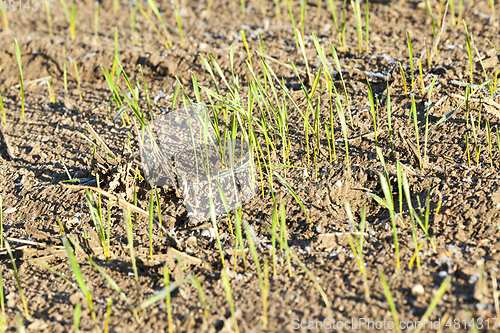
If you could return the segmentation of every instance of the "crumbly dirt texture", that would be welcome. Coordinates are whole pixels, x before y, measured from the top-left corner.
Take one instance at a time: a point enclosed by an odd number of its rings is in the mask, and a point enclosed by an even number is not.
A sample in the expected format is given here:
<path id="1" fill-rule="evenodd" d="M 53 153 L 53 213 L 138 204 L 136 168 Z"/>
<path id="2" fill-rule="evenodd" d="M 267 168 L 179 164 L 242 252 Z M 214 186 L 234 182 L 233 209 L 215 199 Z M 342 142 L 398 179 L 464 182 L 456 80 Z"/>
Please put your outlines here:
<path id="1" fill-rule="evenodd" d="M 215 91 L 214 80 L 200 59 L 211 54 L 230 83 L 232 75 L 229 53 L 234 46 L 234 73 L 240 81 L 239 93 L 247 106 L 248 83 L 253 80 L 247 63 L 248 55 L 239 31 L 244 30 L 255 74 L 264 85 L 258 38 L 261 34 L 268 60 L 279 81 L 284 82 L 299 110 L 305 113 L 308 104 L 295 71 L 283 65 L 293 61 L 299 71 L 307 70 L 303 55 L 298 52 L 286 1 L 281 1 L 278 19 L 274 1 L 264 1 L 264 15 L 259 0 L 246 1 L 243 18 L 239 2 L 182 0 L 178 5 L 184 36 L 183 46 L 170 0 L 157 3 L 174 46 L 168 50 L 144 15 L 137 11 L 136 33 L 132 36 L 129 3 L 121 0 L 116 13 L 110 0 L 99 4 L 98 40 L 94 39 L 94 4 L 90 1 L 76 1 L 75 39 L 71 37 L 66 15 L 59 1 L 54 1 L 50 10 L 53 36 L 49 36 L 46 12 L 7 9 L 8 30 L 2 17 L 0 39 L 0 88 L 7 122 L 0 125 L 0 190 L 3 200 L 3 246 L 0 255 L 7 332 L 17 331 L 18 321 L 30 332 L 72 332 L 75 306 L 82 304 L 80 331 L 108 332 L 166 332 L 169 328 L 165 298 L 141 311 L 137 322 L 126 303 L 100 272 L 90 265 L 89 257 L 113 279 L 135 308 L 165 288 L 164 268 L 167 264 L 171 283 L 179 282 L 189 274 L 197 276 L 208 305 L 205 313 L 198 289 L 188 281 L 171 293 L 172 329 L 176 332 L 232 332 L 238 327 L 241 332 L 285 332 L 328 329 L 317 325 L 363 318 L 379 322 L 394 320 L 378 274 L 384 272 L 400 322 L 420 321 L 443 283 L 451 282 L 431 313 L 432 322 L 440 318 L 443 331 L 470 331 L 471 319 L 483 322 L 478 331 L 492 331 L 499 316 L 497 280 L 499 263 L 500 156 L 496 138 L 500 119 L 500 93 L 475 88 L 466 112 L 464 84 L 471 81 L 466 35 L 463 25 L 452 25 L 449 8 L 441 34 L 439 1 L 430 1 L 439 38 L 436 54 L 432 45 L 436 42 L 426 2 L 370 2 L 369 47 L 359 54 L 352 6 L 346 8 L 346 50 L 340 48 L 328 1 L 306 1 L 304 36 L 305 57 L 314 76 L 321 66 L 312 37 L 314 32 L 323 48 L 348 121 L 349 157 L 347 161 L 340 119 L 334 106 L 335 157 L 331 160 L 323 122 L 331 123 L 328 86 L 322 78 L 312 98 L 314 109 L 319 98 L 320 138 L 316 173 L 312 150 L 319 146 L 309 130 L 309 160 L 307 155 L 304 119 L 286 96 L 290 143 L 289 164 L 297 168 L 275 168 L 301 200 L 311 220 L 277 176 L 272 183 L 278 203 L 284 202 L 288 245 L 324 290 L 324 297 L 294 257 L 289 264 L 277 245 L 277 262 L 274 270 L 270 247 L 273 204 L 269 180 L 265 177 L 256 195 L 242 206 L 243 217 L 253 229 L 261 270 L 269 260 L 269 278 L 266 328 L 263 322 L 263 302 L 256 264 L 245 237 L 246 270 L 240 253 L 235 261 L 235 237 L 231 235 L 227 216 L 216 219 L 226 265 L 222 266 L 216 240 L 210 236 L 211 220 L 190 224 L 182 196 L 172 187 L 159 188 L 162 223 L 177 243 L 158 227 L 153 228 L 151 258 L 147 215 L 131 212 L 138 279 L 136 283 L 126 232 L 123 200 L 134 205 L 134 181 L 137 194 L 137 206 L 148 213 L 151 187 L 145 180 L 133 177 L 140 168 L 139 144 L 131 110 L 127 108 L 130 125 L 119 116 L 101 66 L 112 72 L 115 27 L 118 35 L 118 58 L 133 85 L 140 83 L 139 106 L 148 110 L 139 64 L 148 87 L 154 118 L 182 106 L 182 90 L 173 106 L 176 76 L 190 99 L 197 100 L 191 79 Z M 499 71 L 500 56 L 486 40 L 500 48 L 499 18 L 492 22 L 490 1 L 464 1 L 463 15 L 485 68 L 472 47 L 473 83 L 479 85 Z M 420 206 L 423 219 L 429 190 L 429 241 L 417 224 L 417 243 L 422 245 L 418 259 L 410 266 L 415 250 L 408 205 L 403 193 L 402 213 L 395 220 L 400 252 L 400 269 L 397 264 L 390 213 L 367 194 L 384 195 L 378 174 L 385 171 L 376 150 L 377 144 L 383 154 L 392 189 L 396 213 L 400 213 L 396 160 L 404 165 L 415 210 Z M 102 190 L 115 196 L 110 206 L 110 260 L 106 263 L 83 188 L 68 186 L 68 174 L 83 181 L 71 184 L 96 187 L 96 174 Z M 347 238 L 351 228 L 344 201 L 348 200 L 358 228 L 364 201 L 367 206 L 363 254 L 370 297 L 366 298 L 363 277 Z M 57 218 L 61 220 L 62 232 L 79 242 L 83 249 L 74 251 L 93 301 L 95 321 L 68 262 Z M 415 59 L 415 83 L 412 91 L 406 31 L 410 31 L 414 56 L 422 61 L 423 82 Z M 21 54 L 25 94 L 25 114 L 22 120 L 19 74 L 13 38 L 17 38 Z M 429 133 L 425 149 L 425 126 L 430 86 L 435 78 L 428 121 L 431 129 L 443 116 L 458 107 L 456 113 Z M 353 120 L 351 127 L 341 81 L 330 50 L 330 42 L 337 49 Z M 409 121 L 413 93 L 415 98 L 420 154 L 429 158 L 420 166 L 413 119 Z M 10 258 L 5 246 L 6 239 L 11 246 L 29 316 L 25 312 Z M 90 127 L 117 158 L 112 159 L 84 138 L 95 140 Z M 375 96 L 377 142 L 369 104 L 367 78 Z M 232 315 L 221 272 L 227 272 L 235 311 Z M 276 154 L 265 155 L 264 164 L 283 164 L 280 145 Z M 300 1 L 291 1 L 296 26 L 300 29 Z M 334 0 L 337 22 L 341 25 L 343 2 Z M 153 11 L 143 8 L 163 35 L 163 29 Z M 83 98 L 80 102 L 73 60 L 77 64 Z M 109 198 L 102 195 L 102 211 L 106 222 Z M 51 102 L 46 79 L 51 78 L 56 101 Z M 387 115 L 387 89 L 391 100 L 391 132 Z M 259 143 L 266 149 L 264 132 L 257 128 Z M 47 265 L 70 280 L 70 284 L 39 263 Z M 425 39 L 433 56 L 429 70 Z M 274 81 L 281 104 L 284 90 Z M 362 22 L 365 26 L 365 3 L 360 3 Z M 68 75 L 68 93 L 64 88 L 64 65 Z M 206 93 L 200 92 L 201 103 L 210 103 Z M 227 88 L 215 71 L 218 88 Z M 428 322 L 423 332 L 437 332 Z M 254 117 L 262 116 L 254 100 Z M 361 332 L 381 331 L 365 325 Z M 123 76 L 117 83 L 128 92 Z M 405 71 L 406 83 L 402 79 L 399 62 Z M 492 155 L 488 145 L 489 122 Z M 455 21 L 460 21 L 455 1 Z M 113 299 L 108 318 L 108 299 Z M 477 158 L 475 140 L 481 149 Z"/>

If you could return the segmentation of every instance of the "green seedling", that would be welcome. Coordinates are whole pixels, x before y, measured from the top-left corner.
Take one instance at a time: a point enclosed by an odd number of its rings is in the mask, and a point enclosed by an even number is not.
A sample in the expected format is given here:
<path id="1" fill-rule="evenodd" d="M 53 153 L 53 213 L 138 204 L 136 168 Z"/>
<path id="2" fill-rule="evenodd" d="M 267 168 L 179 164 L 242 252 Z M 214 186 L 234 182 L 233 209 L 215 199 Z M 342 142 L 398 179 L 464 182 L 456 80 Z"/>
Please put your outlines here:
<path id="1" fill-rule="evenodd" d="M 346 29 L 346 18 L 347 4 L 347 0 L 344 0 L 343 10 L 342 21 L 342 51 L 346 52 L 346 35 L 345 37 Z"/>
<path id="2" fill-rule="evenodd" d="M 95 1 L 94 4 L 94 42 L 97 43 L 98 39 L 98 21 L 99 13 L 98 15 L 99 9 L 99 1 Z"/>
<path id="3" fill-rule="evenodd" d="M 465 139 L 466 151 L 468 164 L 469 168 L 471 165 L 470 154 L 469 147 L 468 136 L 466 132 L 465 134 Z"/>
<path id="4" fill-rule="evenodd" d="M 278 21 L 279 23 L 280 11 L 280 0 L 275 0 L 276 16 L 276 21 Z"/>
<path id="5" fill-rule="evenodd" d="M 413 95 L 411 95 L 412 103 L 410 116 L 413 115 L 413 117 L 414 127 L 416 140 L 418 157 L 419 161 L 419 167 L 422 168 L 422 164 L 420 148 L 419 139 L 418 123 L 417 118 L 416 105 L 415 100 Z"/>
<path id="6" fill-rule="evenodd" d="M 402 182 L 402 169 L 401 164 L 398 159 L 397 162 L 397 174 L 398 186 L 399 202 L 400 214 L 402 214 L 403 210 L 403 201 Z"/>
<path id="7" fill-rule="evenodd" d="M 96 316 L 94 311 L 92 299 L 90 291 L 86 285 L 81 272 L 80 267 L 73 252 L 70 242 L 67 238 L 63 238 L 63 242 L 68 258 L 71 267 L 76 280 L 80 290 L 86 298 L 88 302 L 90 311 L 91 311 L 92 318 L 97 326 L 96 320 Z M 73 245 L 77 242 L 72 241 Z"/>
<path id="8" fill-rule="evenodd" d="M 316 278 L 309 270 L 305 265 L 290 249 L 286 240 L 287 239 L 284 240 L 280 237 L 276 237 L 276 239 L 280 244 L 280 245 L 286 252 L 288 256 L 292 257 L 303 270 L 313 283 L 316 288 L 320 294 L 326 306 L 330 308 L 331 304 L 323 290 L 319 284 Z M 266 227 L 270 233 L 271 231 L 266 225 Z M 282 225 L 284 225 L 283 221 L 282 219 Z M 290 275 L 291 277 L 291 272 Z"/>
<path id="9" fill-rule="evenodd" d="M 3 238 L 4 240 L 3 233 L 3 201 L 1 193 L 0 194 L 0 247 L 3 248 Z"/>
<path id="10" fill-rule="evenodd" d="M 305 16 L 306 7 L 307 3 L 306 0 L 301 0 L 301 36 L 300 40 L 301 40 L 303 44 L 304 41 L 303 37 L 304 39 Z"/>
<path id="11" fill-rule="evenodd" d="M 459 21 L 457 23 L 455 16 L 455 5 L 454 0 L 449 0 L 449 5 L 451 13 L 450 12 L 451 19 L 451 23 L 452 25 L 456 25 Z"/>
<path id="12" fill-rule="evenodd" d="M 3 9 L 5 8 L 1 8 L 2 18 L 3 18 L 4 26 L 5 30 L 8 30 L 9 29 L 9 25 L 5 10 Z"/>
<path id="13" fill-rule="evenodd" d="M 427 321 L 435 308 L 443 296 L 446 292 L 448 287 L 452 280 L 451 276 L 448 276 L 443 282 L 439 288 L 437 292 L 426 311 L 422 317 L 420 321 L 421 324 L 415 332 L 415 333 L 419 333 L 424 326 Z"/>
<path id="14" fill-rule="evenodd" d="M 68 10 L 65 0 L 60 0 L 61 4 L 65 14 L 66 19 L 68 23 L 69 26 L 70 24 L 70 12 Z"/>
<path id="15" fill-rule="evenodd" d="M 493 25 L 495 22 L 495 5 L 494 0 L 490 0 L 491 12 L 492 10 L 491 18 L 490 20 Z"/>
<path id="16" fill-rule="evenodd" d="M 68 94 L 67 79 L 66 59 L 65 52 L 65 48 L 63 45 L 63 76 L 64 86 L 65 96 L 69 95 Z"/>
<path id="17" fill-rule="evenodd" d="M 394 153 L 393 136 L 392 125 L 391 106 L 391 100 L 390 95 L 389 84 L 387 81 L 386 105 L 387 109 L 387 115 L 389 134 L 391 146 L 391 151 L 393 155 Z"/>
<path id="18" fill-rule="evenodd" d="M 132 2 L 130 6 L 131 26 L 131 37 L 132 45 L 135 45 L 137 37 L 136 36 L 136 28 L 137 6 Z"/>
<path id="19" fill-rule="evenodd" d="M 26 318 L 30 320 L 30 314 L 29 314 L 27 305 L 22 288 L 20 279 L 19 278 L 17 267 L 11 250 L 9 242 L 5 239 L 5 246 L 8 253 L 11 259 L 11 262 L 14 272 L 15 279 L 17 283 L 18 288 L 21 298 L 24 309 L 26 314 Z"/>
<path id="20" fill-rule="evenodd" d="M 245 12 L 246 12 L 244 0 L 240 0 L 240 4 L 242 17 L 245 17 Z"/>
<path id="21" fill-rule="evenodd" d="M 458 22 L 462 21 L 463 7 L 463 0 L 459 0 L 459 5 L 458 20 L 457 20 Z"/>
<path id="22" fill-rule="evenodd" d="M 18 333 L 25 333 L 25 329 L 24 325 L 23 320 L 20 314 L 17 314 L 16 316 L 16 320 L 18 329 Z"/>
<path id="23" fill-rule="evenodd" d="M 76 38 L 75 34 L 76 20 L 76 7 L 73 0 L 71 7 L 70 27 L 70 34 L 73 40 L 74 39 Z"/>
<path id="24" fill-rule="evenodd" d="M 280 217 L 281 221 L 280 226 L 280 236 L 279 234 L 280 239 L 279 244 L 280 242 L 280 252 L 282 253 L 284 249 L 284 245 L 285 243 L 287 247 L 287 242 L 286 221 L 286 215 L 285 202 L 284 199 L 280 206 Z M 287 258 L 287 264 L 289 271 L 289 276 L 292 277 L 292 271 L 291 267 L 289 251 L 284 250 Z M 283 263 L 282 261 L 282 265 L 283 267 Z"/>
<path id="25" fill-rule="evenodd" d="M 6 120 L 5 111 L 2 98 L 1 93 L 0 94 L 0 109 L 2 113 L 3 121 L 4 124 L 6 124 Z"/>
<path id="26" fill-rule="evenodd" d="M 168 323 L 169 327 L 169 333 L 173 333 L 172 309 L 171 306 L 171 297 L 170 293 L 167 293 L 166 296 L 167 316 Z M 170 276 L 167 265 L 165 265 L 164 268 L 164 278 L 165 288 L 168 288 L 170 285 Z"/>
<path id="27" fill-rule="evenodd" d="M 22 66 L 21 55 L 17 39 L 14 39 L 15 48 L 16 56 L 18 64 L 20 76 L 20 87 L 21 99 L 22 115 L 22 119 L 24 119 L 25 102 L 24 101 L 24 86 L 23 79 Z"/>
<path id="28" fill-rule="evenodd" d="M 111 296 L 108 300 L 106 315 L 105 324 L 104 333 L 108 333 L 109 324 L 109 320 L 111 313 L 112 304 L 113 300 Z"/>
<path id="29" fill-rule="evenodd" d="M 412 92 L 414 89 L 414 68 L 413 63 L 414 65 L 413 57 L 412 44 L 411 40 L 410 33 L 407 29 L 407 41 L 409 56 L 410 63 L 411 77 L 411 84 Z"/>
<path id="30" fill-rule="evenodd" d="M 265 18 L 266 16 L 266 10 L 264 0 L 260 0 L 261 10 L 262 17 Z"/>
<path id="31" fill-rule="evenodd" d="M 45 82 L 47 82 L 47 87 L 49 94 L 49 99 L 51 103 L 55 103 L 55 96 L 53 88 L 52 81 L 53 80 L 49 79 Z"/>
<path id="32" fill-rule="evenodd" d="M 164 289 L 157 293 L 154 296 L 140 304 L 138 308 L 137 307 L 136 312 L 138 312 L 145 309 L 166 297 L 166 295 L 171 293 L 181 285 L 185 282 L 191 278 L 191 276 L 188 276 L 182 280 L 174 283 L 171 283 L 168 287 L 166 286 L 165 285 Z"/>
<path id="33" fill-rule="evenodd" d="M 241 35 L 244 46 L 247 53 L 249 63 L 251 68 L 253 69 L 251 55 L 249 48 L 244 31 L 245 30 L 240 30 L 240 35 Z"/>
<path id="34" fill-rule="evenodd" d="M 351 127 L 355 126 L 353 124 L 353 120 L 350 105 L 349 98 L 347 92 L 346 86 L 343 77 L 339 59 L 336 51 L 332 44 L 330 45 L 331 47 L 332 55 L 334 59 L 336 66 L 337 70 L 339 73 L 344 94 L 349 115 L 351 126 Z M 333 86 L 333 82 L 332 80 L 332 84 Z M 327 68 L 324 69 L 327 70 Z M 337 95 L 337 93 L 334 94 Z"/>
<path id="35" fill-rule="evenodd" d="M 47 9 L 46 11 L 47 15 L 47 21 L 49 32 L 49 37 L 52 38 L 53 36 L 52 24 L 51 19 L 50 9 L 50 5 L 49 1 L 45 0 L 43 0 Z"/>
<path id="36" fill-rule="evenodd" d="M 238 325 L 235 313 L 235 309 L 231 292 L 230 283 L 226 273 L 225 270 L 222 270 L 222 274 L 221 274 L 223 282 L 224 287 L 229 305 L 230 306 L 231 316 L 233 318 L 234 330 L 237 333 L 239 333 Z"/>
<path id="37" fill-rule="evenodd" d="M 369 51 L 369 2 L 370 1 L 366 0 L 366 20 L 365 27 L 366 31 L 365 35 L 366 39 L 366 51 Z"/>
<path id="38" fill-rule="evenodd" d="M 393 319 L 395 324 L 396 330 L 399 333 L 401 333 L 399 320 L 398 315 L 394 301 L 390 291 L 390 289 L 383 273 L 382 269 L 379 266 L 378 270 L 379 276 L 383 289 L 385 295 L 390 307 Z"/>
<path id="39" fill-rule="evenodd" d="M 429 130 L 428 129 L 428 125 L 429 115 L 431 111 L 431 103 L 432 91 L 437 78 L 435 77 L 434 77 L 429 90 L 428 100 L 426 114 L 425 132 L 424 145 L 424 161 L 426 162 L 428 161 L 427 154 L 427 147 Z"/>
<path id="40" fill-rule="evenodd" d="M 140 320 L 137 312 L 133 307 L 132 303 L 129 299 L 124 293 L 116 282 L 99 266 L 89 257 L 90 262 L 93 267 L 104 277 L 112 288 L 119 294 L 121 298 L 127 305 L 132 314 L 138 323 Z M 80 245 L 75 246 L 78 248 L 79 246 Z"/>
<path id="41" fill-rule="evenodd" d="M 499 152 L 499 156 L 500 154 L 500 135 L 498 127 L 496 125 L 497 144 L 498 150 Z"/>
<path id="42" fill-rule="evenodd" d="M 354 243 L 350 234 L 346 233 L 350 246 L 354 254 L 358 264 L 360 271 L 363 275 L 365 290 L 365 299 L 367 302 L 370 300 L 370 296 L 365 265 L 364 260 L 363 252 L 364 238 L 366 222 L 366 198 L 364 201 L 361 218 L 361 223 L 360 227 L 359 232 L 355 224 L 353 215 L 349 204 L 347 200 L 344 201 L 346 211 L 348 215 L 350 223 L 354 238 Z"/>
<path id="43" fill-rule="evenodd" d="M 340 48 L 343 50 L 344 50 L 343 45 L 344 45 L 342 41 L 341 30 L 340 32 L 339 27 L 337 21 L 335 10 L 335 5 L 334 0 L 329 0 L 330 7 L 332 14 L 332 15 L 334 22 L 335 30 L 336 28 L 336 33 Z"/>
<path id="44" fill-rule="evenodd" d="M 291 0 L 286 0 L 289 14 L 291 20 L 292 26 L 293 32 L 294 30 L 294 34 L 296 41 L 296 46 L 298 52 L 299 50 L 299 38 L 297 35 L 297 31 L 294 18 L 293 15 L 291 3 Z"/>
<path id="45" fill-rule="evenodd" d="M 406 79 L 403 68 L 401 63 L 399 61 L 398 65 L 399 64 L 401 74 L 402 78 L 402 79 L 404 86 L 405 95 L 407 96 L 408 94 L 407 88 Z"/>
<path id="46" fill-rule="evenodd" d="M 269 292 L 269 267 L 267 258 L 266 257 L 264 264 L 264 292 L 265 292 L 262 297 L 263 299 L 263 327 L 267 329 L 268 323 L 268 315 L 267 317 L 268 310 L 268 306 L 267 304 Z"/>
<path id="47" fill-rule="evenodd" d="M 242 217 L 242 211 L 241 206 L 236 210 L 235 227 L 236 240 L 235 245 L 235 261 L 234 268 L 236 272 L 237 262 L 237 251 L 238 245 L 239 243 L 241 253 L 243 260 L 245 271 L 246 272 L 247 271 L 247 267 L 245 255 L 245 251 L 243 243 L 242 231 L 241 227 Z"/>
<path id="48" fill-rule="evenodd" d="M 133 242 L 133 236 L 132 225 L 130 217 L 130 210 L 127 205 L 127 209 L 124 209 L 124 217 L 126 230 L 129 249 L 130 253 L 131 261 L 137 286 L 139 285 L 138 274 L 138 272 L 136 262 L 135 254 Z"/>
<path id="49" fill-rule="evenodd" d="M 426 0 L 426 5 L 429 12 L 429 14 L 431 18 L 431 23 L 433 31 L 433 36 L 435 39 L 436 35 L 436 30 L 434 17 L 432 11 L 432 7 L 429 0 Z M 459 0 L 461 1 L 463 0 Z"/>
<path id="50" fill-rule="evenodd" d="M 374 130 L 375 146 L 378 147 L 377 132 L 377 124 L 376 113 L 375 108 L 373 95 L 372 91 L 371 86 L 368 79 L 367 78 L 368 91 L 368 95 L 371 113 L 373 122 Z"/>
<path id="51" fill-rule="evenodd" d="M 2 317 L 0 320 L 0 323 L 5 324 L 8 322 L 6 320 L 5 305 L 4 301 L 5 302 L 3 285 L 2 276 L 2 269 L 0 269 L 0 305 L 1 309 Z"/>
<path id="52" fill-rule="evenodd" d="M 148 225 L 149 235 L 149 243 L 150 255 L 150 259 L 153 260 L 153 235 L 152 231 L 153 223 L 154 201 L 154 192 L 152 188 L 151 190 L 150 198 L 149 213 L 149 221 Z"/>
<path id="53" fill-rule="evenodd" d="M 416 236 L 416 231 L 414 230 L 415 226 L 415 221 L 418 223 L 424 232 L 428 241 L 429 241 L 434 251 L 435 251 L 435 245 L 431 241 L 428 231 L 428 217 L 425 225 L 422 220 L 414 209 L 412 204 L 408 181 L 406 174 L 403 171 L 402 176 L 403 187 L 405 194 L 407 203 L 410 215 L 412 227 L 412 233 L 414 238 L 415 248 L 417 259 L 417 266 L 419 265 L 418 248 L 418 244 Z M 427 210 L 430 209 L 429 205 L 426 206 Z M 430 197 L 430 189 L 427 196 Z M 429 190 L 431 186 L 429 183 Z M 419 201 L 418 196 L 417 199 Z M 426 215 L 428 214 L 426 211 Z"/>
<path id="54" fill-rule="evenodd" d="M 476 155 L 476 165 L 480 164 L 479 163 L 480 152 L 481 148 L 478 142 L 476 131 L 475 127 L 474 120 L 472 113 L 470 115 L 472 127 L 473 133 L 474 142 Z"/>
<path id="55" fill-rule="evenodd" d="M 109 245 L 110 223 L 110 212 L 108 209 L 108 231 L 106 234 L 105 227 L 103 221 L 102 211 L 101 198 L 100 194 L 98 194 L 98 199 L 95 203 L 88 189 L 86 191 L 86 198 L 93 222 L 96 229 L 100 244 L 102 248 L 105 255 L 106 261 L 109 261 L 110 251 Z M 99 188 L 99 178 L 97 175 L 97 182 Z M 108 204 L 108 208 L 109 210 L 111 200 Z"/>
<path id="56" fill-rule="evenodd" d="M 118 61 L 118 31 L 117 27 L 115 27 L 114 32 L 114 53 L 112 66 L 111 77 L 112 81 L 115 77 L 115 74 L 117 71 L 119 59 Z M 117 86 L 118 76 L 119 76 L 118 73 L 117 74 L 114 85 Z"/>
<path id="57" fill-rule="evenodd" d="M 159 15 L 159 19 L 162 24 L 165 36 L 166 36 L 167 40 L 165 40 L 165 38 L 153 22 L 150 16 L 146 13 L 142 7 L 138 2 L 134 0 L 134 1 L 138 8 L 141 13 L 151 25 L 162 42 L 166 49 L 170 49 L 172 46 L 170 36 L 167 31 L 164 24 L 162 19 L 158 10 L 152 1 L 153 0 L 150 0 L 148 8 L 153 8 L 150 3 L 152 3 L 154 7 L 153 11 L 155 12 L 155 15 L 158 11 L 157 18 Z"/>
<path id="58" fill-rule="evenodd" d="M 209 203 L 212 225 L 215 231 L 215 234 L 219 251 L 219 252 L 221 259 L 222 266 L 225 267 L 225 263 L 224 258 L 222 247 L 220 240 L 217 224 L 216 217 L 215 209 L 212 196 L 209 196 Z"/>
<path id="59" fill-rule="evenodd" d="M 302 202 L 298 196 L 295 192 L 281 176 L 275 171 L 273 171 L 274 175 L 283 183 L 289 192 L 299 204 L 303 210 L 306 215 L 309 222 L 312 227 L 312 222 L 307 211 L 304 206 Z"/>
<path id="60" fill-rule="evenodd" d="M 488 147 L 490 159 L 490 166 L 493 167 L 493 161 L 492 146 L 491 135 L 491 131 L 490 124 L 488 119 L 486 119 L 487 137 L 488 143 Z"/>
<path id="61" fill-rule="evenodd" d="M 113 0 L 113 8 L 115 15 L 118 11 L 119 7 L 119 0 Z"/>
<path id="62" fill-rule="evenodd" d="M 359 53 L 361 54 L 363 49 L 362 27 L 361 24 L 361 12 L 359 2 L 354 0 L 351 0 L 351 4 L 353 11 L 355 19 L 356 25 L 356 34 L 357 36 Z"/>
<path id="63" fill-rule="evenodd" d="M 275 276 L 276 274 L 276 240 L 274 235 L 278 234 L 277 233 L 279 222 L 278 217 L 278 213 L 276 199 L 273 195 L 273 203 L 272 224 L 272 228 L 271 226 L 272 234 L 272 252 L 273 268 L 273 272 Z"/>
<path id="64" fill-rule="evenodd" d="M 79 96 L 80 102 L 82 102 L 82 93 L 80 81 L 79 74 L 76 62 L 76 61 L 77 60 L 73 61 L 75 73 L 77 81 L 78 86 Z"/>
<path id="65" fill-rule="evenodd" d="M 197 290 L 199 294 L 202 304 L 202 308 L 203 306 L 205 316 L 207 316 L 209 312 L 210 308 L 208 304 L 207 303 L 207 299 L 205 293 L 204 293 L 198 278 L 194 275 L 190 274 L 192 275 L 188 275 L 188 278 Z M 176 259 L 180 264 L 185 272 L 187 273 L 186 267 L 180 257 L 176 255 Z"/>
<path id="66" fill-rule="evenodd" d="M 149 7 L 151 8 L 157 17 L 161 24 L 163 29 L 164 35 L 168 42 L 168 46 L 170 46 L 166 48 L 171 48 L 172 44 L 170 36 L 163 21 L 162 17 L 154 1 L 155 0 L 148 0 Z M 146 16 L 142 9 L 140 5 L 139 8 L 141 12 L 155 28 L 158 34 L 159 32 L 156 28 L 156 27 L 149 18 L 149 16 Z"/>
<path id="67" fill-rule="evenodd" d="M 369 193 L 370 198 L 371 197 L 378 203 L 389 211 L 390 218 L 393 230 L 393 236 L 395 248 L 397 268 L 399 271 L 400 267 L 399 246 L 397 232 L 394 204 L 391 191 L 390 182 L 386 174 L 379 174 L 381 186 L 384 194 L 385 200 L 378 196 L 372 193 Z M 377 147 L 377 150 L 381 149 Z"/>
<path id="68" fill-rule="evenodd" d="M 464 19 L 463 23 L 466 34 L 466 38 L 467 52 L 469 60 L 470 76 L 470 80 L 471 86 L 473 83 L 473 69 L 474 63 L 472 55 L 471 44 L 471 38 L 468 32 L 467 26 Z"/>
<path id="69" fill-rule="evenodd" d="M 422 92 L 422 96 L 426 95 L 425 94 L 425 88 L 424 84 L 423 73 L 422 64 L 420 59 L 418 59 L 418 63 L 420 78 Z"/>
<path id="70" fill-rule="evenodd" d="M 159 197 L 158 189 L 159 188 L 155 187 L 155 196 L 157 209 L 158 215 L 158 222 L 160 226 L 160 230 L 162 229 L 162 225 L 161 210 L 160 195 Z M 137 194 L 135 191 L 134 196 L 135 204 L 137 207 Z M 160 231 L 160 236 L 162 236 L 162 231 Z M 138 173 L 138 170 L 137 171 Z"/>
<path id="71" fill-rule="evenodd" d="M 79 332 L 81 313 L 81 309 L 82 307 L 80 303 L 78 303 L 75 307 L 73 318 L 73 325 L 74 333 L 78 333 Z"/>
<path id="72" fill-rule="evenodd" d="M 181 44 L 183 48 L 185 45 L 184 40 L 183 33 L 180 16 L 178 9 L 179 6 L 178 5 L 176 0 L 171 0 L 174 11 L 174 13 L 177 23 L 181 40 Z"/>
<path id="73" fill-rule="evenodd" d="M 427 68 L 429 72 L 431 69 L 431 61 L 429 47 L 428 43 L 426 38 L 424 36 L 424 43 L 426 52 L 427 64 L 428 67 Z"/>

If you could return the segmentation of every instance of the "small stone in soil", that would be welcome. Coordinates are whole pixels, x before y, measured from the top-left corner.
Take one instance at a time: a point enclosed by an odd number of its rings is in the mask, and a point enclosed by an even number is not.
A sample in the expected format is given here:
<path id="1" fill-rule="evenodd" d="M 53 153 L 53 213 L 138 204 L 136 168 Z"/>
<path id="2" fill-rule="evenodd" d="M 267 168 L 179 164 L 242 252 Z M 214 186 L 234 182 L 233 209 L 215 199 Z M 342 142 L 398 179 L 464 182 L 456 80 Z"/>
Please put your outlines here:
<path id="1" fill-rule="evenodd" d="M 411 294 L 414 296 L 418 296 L 423 295 L 425 291 L 424 290 L 423 286 L 421 284 L 417 284 L 412 287 Z"/>

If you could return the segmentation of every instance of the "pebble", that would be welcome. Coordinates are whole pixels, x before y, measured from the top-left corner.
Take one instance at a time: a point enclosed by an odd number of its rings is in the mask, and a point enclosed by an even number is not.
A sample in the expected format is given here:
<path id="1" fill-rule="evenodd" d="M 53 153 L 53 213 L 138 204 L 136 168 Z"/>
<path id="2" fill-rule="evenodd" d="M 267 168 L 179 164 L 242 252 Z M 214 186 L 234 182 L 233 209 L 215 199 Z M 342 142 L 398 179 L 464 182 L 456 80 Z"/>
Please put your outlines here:
<path id="1" fill-rule="evenodd" d="M 414 296 L 419 296 L 424 294 L 425 293 L 424 288 L 421 284 L 417 284 L 413 286 L 411 290 L 411 294 Z"/>
<path id="2" fill-rule="evenodd" d="M 187 240 L 187 242 L 186 240 L 188 246 L 192 247 L 196 247 L 197 245 L 197 240 L 195 236 L 190 236 Z"/>
<path id="3" fill-rule="evenodd" d="M 202 236 L 204 237 L 208 237 L 215 238 L 215 229 L 213 228 L 206 228 L 202 230 L 201 235 Z"/>
<path id="4" fill-rule="evenodd" d="M 5 213 L 5 215 L 13 213 L 17 211 L 17 208 L 15 207 L 10 207 L 6 208 L 3 212 L 4 215 Z"/>

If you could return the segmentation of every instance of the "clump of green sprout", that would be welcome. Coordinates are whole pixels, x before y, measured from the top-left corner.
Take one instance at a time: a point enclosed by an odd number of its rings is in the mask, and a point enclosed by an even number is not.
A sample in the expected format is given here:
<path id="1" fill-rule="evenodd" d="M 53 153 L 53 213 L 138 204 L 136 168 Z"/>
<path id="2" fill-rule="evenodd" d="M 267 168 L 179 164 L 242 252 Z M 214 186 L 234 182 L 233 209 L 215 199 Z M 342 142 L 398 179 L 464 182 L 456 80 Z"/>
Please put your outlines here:
<path id="1" fill-rule="evenodd" d="M 146 18 L 154 28 L 157 33 L 164 42 L 165 47 L 168 49 L 172 47 L 172 43 L 171 40 L 170 35 L 167 30 L 162 17 L 154 1 L 155 0 L 148 0 L 148 3 L 149 7 L 154 13 L 160 22 L 162 26 L 165 38 L 167 39 L 168 43 L 166 42 L 161 34 L 147 14 L 143 11 L 142 6 L 141 7 L 138 3 L 138 7 L 141 12 Z"/>

